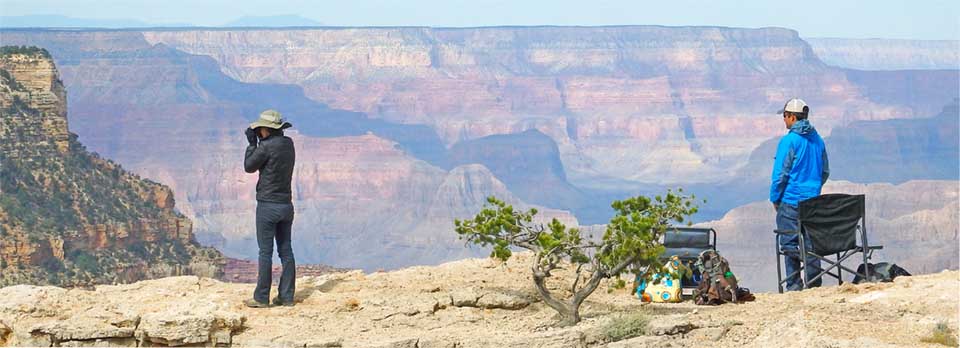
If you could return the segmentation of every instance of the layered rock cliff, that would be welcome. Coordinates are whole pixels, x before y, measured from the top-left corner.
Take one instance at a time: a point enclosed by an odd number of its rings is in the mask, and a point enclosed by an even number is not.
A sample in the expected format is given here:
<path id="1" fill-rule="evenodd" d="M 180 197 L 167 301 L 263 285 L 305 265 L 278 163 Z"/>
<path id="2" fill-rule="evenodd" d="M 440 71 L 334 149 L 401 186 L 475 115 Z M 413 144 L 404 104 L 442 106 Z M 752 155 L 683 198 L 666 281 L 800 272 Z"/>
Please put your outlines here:
<path id="1" fill-rule="evenodd" d="M 488 196 L 494 195 L 515 204 L 527 206 L 484 166 L 473 164 L 459 166 L 447 171 L 411 157 L 397 148 L 394 142 L 371 135 L 352 137 L 318 138 L 306 136 L 295 131 L 288 132 L 297 146 L 297 164 L 294 171 L 294 205 L 296 209 L 293 238 L 294 252 L 299 262 L 320 263 L 350 268 L 388 269 L 481 255 L 481 251 L 465 247 L 453 232 L 453 219 L 470 217 L 478 211 Z M 188 168 L 173 170 L 162 167 L 152 169 L 154 175 L 171 178 L 191 199 L 191 204 L 206 243 L 237 257 L 251 257 L 256 254 L 257 246 L 254 236 L 255 188 L 257 177 L 240 171 L 240 155 L 244 146 L 242 140 L 214 154 L 203 169 L 212 173 L 222 173 L 214 176 Z M 557 217 L 574 226 L 578 221 L 568 212 L 540 207 L 546 218 Z"/>
<path id="2" fill-rule="evenodd" d="M 826 141 L 830 150 L 830 158 L 834 163 L 832 177 L 857 182 L 876 182 L 899 183 L 913 179 L 960 180 L 960 116 L 960 106 L 955 98 L 954 103 L 944 107 L 941 112 L 933 118 L 910 120 L 860 121 L 836 130 Z"/>
<path id="3" fill-rule="evenodd" d="M 72 90 L 71 125 L 91 148 L 146 176 L 174 187 L 181 210 L 195 221 L 199 240 L 241 257 L 253 256 L 252 201 L 253 178 L 240 173 L 241 129 L 263 108 L 278 108 L 294 121 L 298 143 L 310 144 L 300 153 L 317 153 L 300 159 L 307 170 L 295 178 L 304 198 L 297 216 L 309 224 L 296 231 L 304 260 L 344 267 L 393 268 L 396 262 L 431 262 L 464 256 L 466 252 L 450 237 L 449 220 L 479 206 L 468 203 L 503 184 L 520 202 L 573 211 L 582 222 L 603 223 L 609 216 L 608 202 L 632 194 L 662 192 L 662 185 L 681 185 L 709 201 L 699 218 L 716 219 L 731 209 L 763 197 L 771 159 L 763 142 L 783 134 L 782 121 L 774 113 L 788 97 L 800 96 L 812 104 L 815 123 L 823 134 L 856 121 L 929 116 L 917 110 L 938 110 L 957 93 L 956 71 L 912 72 L 854 72 L 825 65 L 793 31 L 782 29 L 623 27 L 577 28 L 549 27 L 456 29 L 404 28 L 342 28 L 267 30 L 71 31 L 43 30 L 2 31 L 5 42 L 43 44 L 60 60 L 64 82 Z M 514 157 L 492 150 L 459 152 L 466 148 L 485 147 L 500 136 L 511 140 L 503 148 L 517 148 L 528 141 L 525 131 L 535 129 L 551 139 L 557 152 L 537 142 Z M 358 246 L 350 233 L 361 233 L 384 245 L 359 255 L 345 251 Z M 507 163 L 534 153 L 536 160 L 517 167 Z M 447 185 L 474 182 L 477 192 Z M 522 176 L 524 171 L 542 173 L 547 180 Z M 744 176 L 752 167 L 762 180 Z M 442 191 L 445 199 L 427 199 Z M 437 219 L 423 224 L 424 216 Z"/>
<path id="4" fill-rule="evenodd" d="M 905 70 L 928 69 L 948 69 L 955 70 L 960 68 L 960 41 L 952 40 L 911 40 L 877 39 L 811 38 L 805 38 L 819 58 L 828 64 L 840 67 L 863 70 Z"/>
<path id="5" fill-rule="evenodd" d="M 449 144 L 490 135 L 514 133 L 535 128 L 557 141 L 572 181 L 593 187 L 605 177 L 652 183 L 716 182 L 731 178 L 755 146 L 779 133 L 780 121 L 773 113 L 790 97 L 802 97 L 812 105 L 826 134 L 833 126 L 860 119 L 905 118 L 928 115 L 931 109 L 915 110 L 915 106 L 867 99 L 860 84 L 849 80 L 844 71 L 824 64 L 795 31 L 776 28 L 754 29 L 691 27 L 620 26 L 616 27 L 505 27 L 453 29 L 433 28 L 345 28 L 289 30 L 208 30 L 143 32 L 144 39 L 215 59 L 228 75 L 245 82 L 298 84 L 308 97 L 331 106 L 405 123 L 428 124 Z M 933 111 L 950 100 L 951 96 L 933 103 Z"/>
<path id="6" fill-rule="evenodd" d="M 431 130 L 427 127 L 398 125 L 380 120 L 370 120 L 357 113 L 334 110 L 303 97 L 296 86 L 241 83 L 221 74 L 211 59 L 182 53 L 159 44 L 156 48 L 145 43 L 138 32 L 58 33 L 38 37 L 64 59 L 64 78 L 86 102 L 71 106 L 72 126 L 83 134 L 87 144 L 154 180 L 165 183 L 176 192 L 181 211 L 195 222 L 197 237 L 203 244 L 215 246 L 233 257 L 250 258 L 256 255 L 253 221 L 256 176 L 243 173 L 241 165 L 245 142 L 241 130 L 266 107 L 280 109 L 295 125 L 290 133 L 298 145 L 298 165 L 294 176 L 295 204 L 298 208 L 294 230 L 297 261 L 367 269 L 392 268 L 477 255 L 478 251 L 466 249 L 452 232 L 452 221 L 477 211 L 489 194 L 520 203 L 498 179 L 483 166 L 465 165 L 461 168 L 444 168 L 420 159 L 418 149 L 427 149 L 446 157 L 443 145 L 430 145 Z M 569 213 L 555 210 L 553 214 L 570 222 L 577 221 Z M 77 46 L 77 35 L 92 39 Z"/>
<path id="7" fill-rule="evenodd" d="M 215 276 L 220 270 L 221 255 L 216 250 L 200 247 L 194 240 L 191 221 L 175 210 L 173 193 L 166 187 L 128 172 L 115 163 L 87 151 L 68 130 L 66 92 L 52 59 L 47 51 L 35 48 L 5 46 L 0 51 L 0 158 L 0 271 L 0 284 L 43 283 L 62 285 L 81 285 L 106 282 L 127 282 L 152 277 L 188 274 Z"/>

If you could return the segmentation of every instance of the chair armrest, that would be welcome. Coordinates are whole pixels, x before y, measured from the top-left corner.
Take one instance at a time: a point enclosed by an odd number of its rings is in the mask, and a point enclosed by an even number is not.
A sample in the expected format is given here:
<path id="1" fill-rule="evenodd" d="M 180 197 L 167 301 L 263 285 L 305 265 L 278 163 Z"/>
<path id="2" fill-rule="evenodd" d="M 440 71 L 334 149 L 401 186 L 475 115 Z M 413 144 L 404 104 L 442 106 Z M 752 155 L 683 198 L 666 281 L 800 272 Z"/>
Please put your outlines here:
<path id="1" fill-rule="evenodd" d="M 874 250 L 880 250 L 884 248 L 883 246 L 867 246 L 867 249 Z"/>
<path id="2" fill-rule="evenodd" d="M 776 229 L 778 230 L 774 230 L 774 233 L 779 235 L 780 234 L 798 234 L 798 231 L 796 230 L 784 230 Z"/>

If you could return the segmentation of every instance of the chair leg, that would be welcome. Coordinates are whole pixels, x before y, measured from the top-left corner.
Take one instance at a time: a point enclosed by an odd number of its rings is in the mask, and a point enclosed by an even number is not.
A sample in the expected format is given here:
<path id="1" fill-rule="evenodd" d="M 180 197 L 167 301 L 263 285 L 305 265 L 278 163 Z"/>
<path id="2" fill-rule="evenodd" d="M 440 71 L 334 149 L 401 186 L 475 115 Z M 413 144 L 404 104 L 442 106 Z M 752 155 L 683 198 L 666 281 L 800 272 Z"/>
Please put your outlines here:
<path id="1" fill-rule="evenodd" d="M 873 282 L 873 278 L 871 273 L 871 267 L 868 266 L 868 261 L 869 259 L 867 254 L 867 250 L 863 250 L 862 255 L 865 276 L 865 280 L 868 282 Z"/>
<path id="2" fill-rule="evenodd" d="M 842 273 L 842 268 L 839 268 L 838 271 L 837 276 L 838 274 L 838 286 L 843 284 Z M 836 255 L 836 258 L 839 264 L 841 258 L 839 251 Z"/>
<path id="3" fill-rule="evenodd" d="M 800 231 L 802 232 L 798 233 L 799 247 L 800 251 L 799 256 L 800 261 L 799 276 L 801 280 L 802 285 L 802 289 L 809 289 L 806 275 L 807 267 L 807 254 L 805 246 L 805 243 L 802 231 L 802 227 Z"/>
<path id="4" fill-rule="evenodd" d="M 781 257 L 786 255 L 781 254 L 780 249 L 779 240 L 779 236 L 776 236 L 777 240 L 775 244 L 775 251 L 777 267 L 778 283 L 778 292 L 782 294 L 783 292 L 783 278 L 781 270 Z"/>

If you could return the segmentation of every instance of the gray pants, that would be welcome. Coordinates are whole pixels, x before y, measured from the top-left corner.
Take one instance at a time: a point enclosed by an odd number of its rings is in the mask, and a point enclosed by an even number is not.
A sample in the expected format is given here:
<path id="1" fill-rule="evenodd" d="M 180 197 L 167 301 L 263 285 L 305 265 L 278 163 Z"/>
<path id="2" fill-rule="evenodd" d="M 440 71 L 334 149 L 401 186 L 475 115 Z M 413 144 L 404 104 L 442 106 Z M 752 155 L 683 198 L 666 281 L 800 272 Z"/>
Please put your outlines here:
<path id="1" fill-rule="evenodd" d="M 269 303 L 270 288 L 272 284 L 272 269 L 273 245 L 275 239 L 278 254 L 282 264 L 282 271 L 278 288 L 278 296 L 284 303 L 292 303 L 294 299 L 295 287 L 295 262 L 291 244 L 291 229 L 294 216 L 294 209 L 292 203 L 279 203 L 258 201 L 256 212 L 256 223 L 259 252 L 258 279 L 254 294 L 254 300 L 263 303 Z"/>

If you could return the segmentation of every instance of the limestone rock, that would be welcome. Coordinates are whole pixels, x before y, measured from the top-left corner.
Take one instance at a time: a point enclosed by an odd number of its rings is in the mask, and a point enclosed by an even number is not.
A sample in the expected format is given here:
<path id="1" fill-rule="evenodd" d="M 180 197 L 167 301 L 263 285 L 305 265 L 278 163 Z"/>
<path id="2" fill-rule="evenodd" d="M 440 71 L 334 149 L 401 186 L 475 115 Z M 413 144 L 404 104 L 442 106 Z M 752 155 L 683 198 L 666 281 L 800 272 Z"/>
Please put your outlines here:
<path id="1" fill-rule="evenodd" d="M 178 310 L 170 310 L 154 313 L 143 314 L 140 325 L 137 329 L 135 335 L 140 342 L 149 342 L 167 345 L 181 345 L 209 343 L 213 345 L 222 344 L 230 344 L 233 333 L 241 329 L 245 318 L 240 314 L 203 307 Z"/>
<path id="2" fill-rule="evenodd" d="M 140 320 L 138 315 L 127 312 L 123 313 L 95 307 L 63 320 L 50 324 L 39 325 L 31 330 L 31 335 L 49 335 L 54 342 L 103 340 L 110 341 L 132 340 Z"/>
<path id="3" fill-rule="evenodd" d="M 516 293 L 510 293 L 498 291 L 491 291 L 483 294 L 476 302 L 476 306 L 482 308 L 516 310 L 525 308 L 533 302 L 533 300 L 529 295 Z"/>
<path id="4" fill-rule="evenodd" d="M 607 344 L 605 348 L 653 348 L 670 347 L 671 345 L 668 339 L 658 336 L 640 336 Z"/>
<path id="5" fill-rule="evenodd" d="M 456 290 L 450 294 L 451 300 L 451 305 L 458 307 L 476 307 L 478 299 L 482 296 L 479 290 L 474 288 L 463 288 Z"/>
<path id="6" fill-rule="evenodd" d="M 419 339 L 415 338 L 411 338 L 409 339 L 404 339 L 381 344 L 377 344 L 369 346 L 369 348 L 418 348 Z"/>
<path id="7" fill-rule="evenodd" d="M 667 336 L 683 334 L 690 332 L 692 330 L 697 328 L 697 326 L 691 323 L 686 319 L 682 317 L 678 317 L 662 317 L 652 321 L 648 325 L 646 331 L 649 335 L 663 336 Z"/>
<path id="8" fill-rule="evenodd" d="M 524 297 L 533 291 L 528 274 L 508 270 L 528 267 L 532 254 L 518 252 L 510 260 L 493 268 L 489 259 L 473 259 L 366 275 L 298 279 L 298 298 L 304 298 L 293 307 L 247 308 L 241 303 L 251 295 L 253 284 L 225 283 L 195 276 L 173 277 L 113 286 L 102 286 L 92 290 L 29 286 L 0 287 L 0 338 L 5 346 L 159 346 L 163 345 L 261 347 L 414 347 L 418 348 L 495 347 L 533 348 L 632 347 L 699 347 L 708 342 L 717 348 L 780 346 L 785 332 L 799 339 L 790 346 L 828 346 L 873 347 L 878 341 L 893 347 L 912 347 L 936 325 L 936 319 L 954 315 L 960 283 L 957 271 L 908 277 L 898 282 L 848 285 L 844 291 L 827 287 L 785 294 L 757 293 L 756 301 L 743 304 L 705 307 L 690 303 L 642 304 L 624 291 L 598 291 L 589 297 L 581 312 L 584 320 L 571 327 L 555 327 L 557 312 L 536 301 L 517 311 L 481 308 L 485 298 L 494 299 L 501 295 Z M 646 336 L 608 343 L 607 330 L 612 317 L 634 312 L 649 317 Z M 848 322 L 821 320 L 853 313 L 868 320 L 887 320 L 899 330 L 847 330 Z M 451 306 L 453 292 L 443 289 L 461 289 L 466 299 L 476 298 L 476 307 Z M 364 304 L 354 311 L 336 311 L 350 298 Z M 554 275 L 564 281 L 572 279 L 573 269 L 556 269 Z M 867 296 L 872 300 L 837 302 L 838 297 Z M 448 307 L 426 314 L 444 300 Z M 956 324 L 948 321 L 945 325 L 955 330 Z M 925 296 L 915 296 L 920 289 Z"/>

